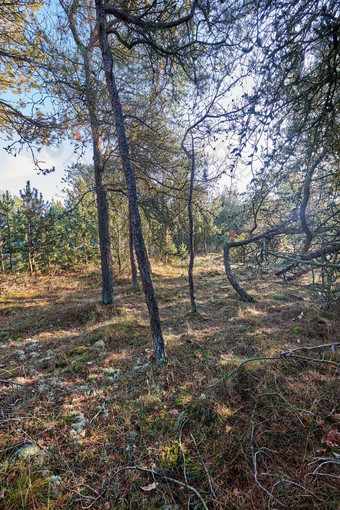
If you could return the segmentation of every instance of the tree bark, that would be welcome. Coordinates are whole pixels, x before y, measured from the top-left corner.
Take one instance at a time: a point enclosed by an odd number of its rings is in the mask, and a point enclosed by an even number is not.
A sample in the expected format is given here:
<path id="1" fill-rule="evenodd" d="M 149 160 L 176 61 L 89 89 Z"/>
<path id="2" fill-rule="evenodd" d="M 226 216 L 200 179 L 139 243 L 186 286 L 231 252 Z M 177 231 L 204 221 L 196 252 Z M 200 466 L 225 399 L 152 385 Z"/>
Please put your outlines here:
<path id="1" fill-rule="evenodd" d="M 105 72 L 107 86 L 115 118 L 116 134 L 118 139 L 120 156 L 127 186 L 129 203 L 131 214 L 133 237 L 141 278 L 149 313 L 150 323 L 157 364 L 162 364 L 165 360 L 165 351 L 158 306 L 154 291 L 151 277 L 147 262 L 147 254 L 143 236 L 141 220 L 138 207 L 137 192 L 134 172 L 130 160 L 130 155 L 126 133 L 123 113 L 113 71 L 113 62 L 106 31 L 106 19 L 101 0 L 96 0 L 96 12 L 97 16 L 99 40 Z"/>
<path id="2" fill-rule="evenodd" d="M 130 207 L 129 208 L 129 245 L 130 257 L 131 271 L 131 275 L 132 283 L 134 287 L 139 288 L 139 284 L 138 280 L 137 269 L 135 260 L 134 249 L 132 226 Z"/>
<path id="3" fill-rule="evenodd" d="M 100 141 L 96 134 L 96 130 L 91 123 L 93 142 L 93 156 L 95 175 L 96 189 L 97 205 L 98 221 L 99 239 L 101 259 L 102 287 L 102 302 L 104 305 L 113 303 L 114 299 L 114 283 L 112 261 L 109 227 L 109 215 L 107 195 L 106 190 L 103 184 L 104 170 L 102 162 L 102 155 L 99 147 Z"/>
<path id="4" fill-rule="evenodd" d="M 120 274 L 122 268 L 121 257 L 121 248 L 120 235 L 120 231 L 118 227 L 117 230 L 117 250 L 118 268 Z"/>
<path id="5" fill-rule="evenodd" d="M 72 34 L 82 56 L 84 64 L 86 100 L 90 121 L 93 151 L 93 156 L 96 190 L 98 220 L 99 240 L 101 259 L 102 287 L 102 304 L 110 304 L 114 302 L 114 284 L 112 259 L 109 226 L 109 209 L 106 190 L 104 184 L 104 165 L 102 151 L 102 141 L 100 131 L 100 124 L 97 115 L 96 102 L 98 99 L 95 93 L 95 85 L 92 72 L 92 60 L 91 49 L 83 44 L 80 38 L 76 27 L 75 18 L 75 11 L 72 7 L 67 13 Z"/>
<path id="6" fill-rule="evenodd" d="M 313 234 L 308 225 L 306 215 L 306 211 L 308 204 L 310 196 L 310 188 L 312 180 L 313 175 L 316 168 L 317 164 L 310 167 L 307 171 L 303 187 L 303 195 L 299 213 L 301 226 L 305 234 L 305 242 L 302 250 L 302 254 L 306 254 L 309 250 L 313 239 Z"/>
<path id="7" fill-rule="evenodd" d="M 245 290 L 238 282 L 235 276 L 232 271 L 229 260 L 229 251 L 230 247 L 228 243 L 226 242 L 224 246 L 224 262 L 226 274 L 229 281 L 232 286 L 239 295 L 241 297 L 242 301 L 249 302 L 254 302 L 254 298 L 248 294 Z"/>
<path id="8" fill-rule="evenodd" d="M 190 184 L 188 204 L 189 231 L 189 248 L 190 252 L 189 257 L 188 278 L 191 306 L 191 312 L 196 314 L 197 309 L 195 297 L 195 293 L 193 277 L 193 271 L 195 254 L 194 247 L 194 225 L 192 209 L 193 193 L 194 187 L 195 169 L 194 139 L 192 135 L 191 169 L 190 180 Z"/>
<path id="9" fill-rule="evenodd" d="M 168 263 L 168 246 L 169 230 L 168 225 L 165 224 L 164 227 L 164 262 L 166 266 Z"/>
<path id="10" fill-rule="evenodd" d="M 28 257 L 28 263 L 29 275 L 32 276 L 34 271 L 34 258 L 33 253 L 32 238 L 30 221 L 28 219 L 27 230 L 27 237 L 28 249 L 27 253 Z"/>
<path id="11" fill-rule="evenodd" d="M 229 260 L 229 254 L 230 248 L 243 247 L 247 245 L 265 238 L 271 239 L 274 236 L 280 233 L 282 229 L 295 219 L 296 213 L 297 212 L 293 211 L 291 217 L 275 227 L 253 237 L 239 241 L 236 241 L 229 243 L 226 240 L 224 247 L 224 262 L 226 274 L 230 283 L 232 286 L 240 296 L 243 301 L 249 302 L 253 302 L 254 300 L 240 285 L 237 280 L 232 271 Z"/>

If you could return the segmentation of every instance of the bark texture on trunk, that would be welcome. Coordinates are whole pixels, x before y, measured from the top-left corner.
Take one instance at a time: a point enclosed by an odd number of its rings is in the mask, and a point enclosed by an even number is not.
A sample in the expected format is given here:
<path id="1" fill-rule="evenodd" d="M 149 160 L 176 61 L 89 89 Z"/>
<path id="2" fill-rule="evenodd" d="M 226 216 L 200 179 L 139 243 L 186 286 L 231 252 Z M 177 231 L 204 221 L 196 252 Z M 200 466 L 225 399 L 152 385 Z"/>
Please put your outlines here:
<path id="1" fill-rule="evenodd" d="M 164 249 L 164 262 L 166 266 L 168 263 L 168 249 L 169 233 L 169 229 L 168 225 L 165 225 L 164 228 L 164 245 L 163 243 Z"/>
<path id="2" fill-rule="evenodd" d="M 230 248 L 228 243 L 226 242 L 224 246 L 224 262 L 226 274 L 229 281 L 232 286 L 239 295 L 241 297 L 242 301 L 249 302 L 254 302 L 254 298 L 248 294 L 245 290 L 238 282 L 235 276 L 232 271 L 229 260 L 229 250 Z"/>
<path id="3" fill-rule="evenodd" d="M 194 143 L 194 139 L 192 135 L 192 142 L 191 163 L 190 186 L 188 204 L 189 231 L 189 248 L 190 252 L 188 272 L 188 277 L 189 287 L 191 306 L 191 312 L 196 314 L 197 309 L 195 297 L 195 293 L 193 277 L 193 271 L 195 254 L 194 249 L 194 225 L 192 209 L 193 194 L 195 174 L 195 162 Z"/>
<path id="4" fill-rule="evenodd" d="M 96 194 L 98 221 L 99 240 L 101 259 L 102 289 L 102 304 L 110 304 L 114 302 L 114 283 L 109 224 L 109 209 L 106 190 L 104 184 L 104 166 L 102 150 L 102 139 L 100 131 L 100 124 L 96 104 L 97 100 L 92 70 L 93 70 L 92 55 L 93 47 L 85 46 L 82 42 L 76 27 L 75 18 L 75 10 L 71 8 L 67 13 L 71 31 L 75 41 L 83 58 L 85 75 L 85 88 L 86 100 L 90 121 L 93 151 L 93 158 L 96 188 Z"/>
<path id="5" fill-rule="evenodd" d="M 96 0 L 96 12 L 97 16 L 99 40 L 104 66 L 107 85 L 115 119 L 116 133 L 118 139 L 120 156 L 127 186 L 132 226 L 134 244 L 149 314 L 151 330 L 155 352 L 157 364 L 162 364 L 165 360 L 165 351 L 158 306 L 154 291 L 151 277 L 148 265 L 148 259 L 142 231 L 142 225 L 138 207 L 137 192 L 134 172 L 130 160 L 130 156 L 126 133 L 123 113 L 113 71 L 113 62 L 106 31 L 106 20 L 101 0 Z"/>
<path id="6" fill-rule="evenodd" d="M 133 238 L 132 225 L 130 207 L 129 208 L 129 245 L 130 257 L 131 271 L 131 275 L 132 283 L 134 287 L 139 288 L 137 269 L 134 252 L 134 245 Z"/>
<path id="7" fill-rule="evenodd" d="M 109 210 L 106 190 L 103 184 L 104 170 L 102 163 L 102 158 L 101 151 L 98 146 L 99 140 L 95 135 L 93 138 L 93 155 L 96 187 L 97 207 L 98 219 L 99 239 L 101 259 L 102 287 L 102 300 L 103 304 L 110 304 L 114 302 L 114 284 L 111 249 L 109 225 Z"/>

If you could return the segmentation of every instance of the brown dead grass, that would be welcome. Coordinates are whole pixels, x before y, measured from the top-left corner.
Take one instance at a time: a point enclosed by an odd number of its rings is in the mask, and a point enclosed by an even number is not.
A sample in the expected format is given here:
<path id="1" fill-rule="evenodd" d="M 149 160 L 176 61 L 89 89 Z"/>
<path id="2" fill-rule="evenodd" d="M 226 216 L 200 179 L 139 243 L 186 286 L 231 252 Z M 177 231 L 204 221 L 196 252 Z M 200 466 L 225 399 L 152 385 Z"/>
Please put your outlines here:
<path id="1" fill-rule="evenodd" d="M 160 370 L 153 361 L 145 304 L 141 292 L 135 293 L 127 278 L 117 277 L 116 302 L 113 306 L 101 306 L 99 272 L 86 270 L 53 277 L 8 277 L 1 282 L 1 326 L 0 377 L 23 385 L 2 385 L 0 425 L 2 434 L 0 440 L 1 472 L 0 509 L 170 509 L 201 508 L 190 490 L 159 478 L 155 489 L 142 490 L 154 481 L 151 475 L 135 471 L 124 471 L 115 476 L 115 471 L 123 466 L 132 465 L 156 470 L 164 475 L 184 482 L 186 473 L 188 483 L 200 493 L 210 509 L 258 509 L 286 507 L 300 509 L 337 509 L 339 501 L 337 464 L 330 462 L 313 474 L 324 458 L 336 461 L 339 448 L 337 385 L 334 365 L 292 359 L 254 362 L 243 366 L 229 379 L 224 376 L 247 358 L 275 356 L 283 349 L 339 341 L 339 310 L 319 312 L 304 289 L 284 288 L 277 282 L 261 279 L 252 290 L 257 301 L 252 304 L 241 303 L 227 283 L 219 257 L 213 255 L 197 259 L 195 275 L 199 315 L 190 315 L 187 285 L 181 264 L 166 267 L 154 264 L 155 280 L 167 346 L 168 365 Z M 25 460 L 18 455 L 19 449 L 28 444 L 39 446 L 40 453 Z M 326 360 L 336 361 L 336 353 L 323 352 Z M 254 457 L 257 462 L 258 485 L 255 480 Z M 209 476 L 217 498 L 215 502 L 210 489 Z M 52 475 L 60 482 L 54 489 Z M 82 429 L 76 430 L 82 420 L 86 420 Z"/>

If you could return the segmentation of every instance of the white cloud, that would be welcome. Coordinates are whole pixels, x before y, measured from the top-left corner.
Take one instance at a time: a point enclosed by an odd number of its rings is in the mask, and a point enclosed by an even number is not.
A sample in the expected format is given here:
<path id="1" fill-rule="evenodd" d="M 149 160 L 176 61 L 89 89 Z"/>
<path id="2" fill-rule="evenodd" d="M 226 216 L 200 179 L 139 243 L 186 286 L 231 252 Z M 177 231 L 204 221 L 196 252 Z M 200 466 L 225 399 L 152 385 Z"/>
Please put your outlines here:
<path id="1" fill-rule="evenodd" d="M 20 189 L 24 188 L 27 180 L 30 180 L 32 187 L 36 188 L 42 193 L 45 200 L 51 200 L 52 196 L 57 199 L 61 199 L 62 195 L 61 191 L 64 186 L 61 181 L 64 175 L 64 171 L 67 167 L 78 161 L 78 155 L 74 153 L 73 148 L 69 143 L 65 143 L 58 147 L 50 147 L 44 148 L 38 155 L 40 160 L 45 162 L 41 164 L 41 168 L 50 168 L 55 167 L 55 171 L 46 175 L 38 174 L 34 167 L 34 163 L 30 154 L 26 149 L 15 157 L 7 153 L 2 146 L 0 149 L 0 191 L 8 190 L 13 194 L 18 195 Z M 91 156 L 88 152 L 80 161 L 87 164 L 92 163 Z"/>

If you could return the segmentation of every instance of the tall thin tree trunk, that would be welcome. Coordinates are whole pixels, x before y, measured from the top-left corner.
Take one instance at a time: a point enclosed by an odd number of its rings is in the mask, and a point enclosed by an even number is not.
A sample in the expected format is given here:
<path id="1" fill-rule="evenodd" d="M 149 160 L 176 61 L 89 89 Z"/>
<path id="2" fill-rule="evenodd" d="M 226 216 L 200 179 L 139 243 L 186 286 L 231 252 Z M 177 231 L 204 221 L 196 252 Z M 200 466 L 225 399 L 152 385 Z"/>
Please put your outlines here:
<path id="1" fill-rule="evenodd" d="M 101 0 L 96 0 L 96 10 L 98 26 L 99 41 L 101 49 L 107 85 L 114 114 L 116 127 L 116 134 L 118 139 L 120 156 L 127 186 L 129 203 L 131 214 L 133 236 L 136 253 L 144 291 L 149 313 L 150 323 L 157 364 L 162 364 L 165 360 L 165 351 L 158 306 L 154 291 L 151 277 L 147 262 L 147 254 L 143 236 L 141 220 L 138 207 L 137 192 L 134 172 L 130 160 L 130 156 L 126 133 L 123 113 L 113 71 L 113 62 L 106 31 L 106 20 Z"/>
<path id="2" fill-rule="evenodd" d="M 131 273 L 132 283 L 134 287 L 139 288 L 138 278 L 134 252 L 134 245 L 133 238 L 132 225 L 130 207 L 129 208 L 129 247 L 130 255 Z"/>
<path id="3" fill-rule="evenodd" d="M 34 268 L 33 263 L 32 244 L 31 228 L 30 223 L 28 223 L 27 228 L 27 236 L 28 250 L 27 254 L 28 258 L 28 263 L 29 275 L 32 276 L 33 274 Z"/>
<path id="4" fill-rule="evenodd" d="M 107 195 L 103 182 L 104 172 L 104 168 L 102 162 L 102 157 L 99 137 L 96 132 L 96 125 L 95 127 L 91 121 L 93 144 L 93 156 L 95 175 L 98 219 L 99 239 L 101 259 L 102 287 L 102 304 L 111 304 L 114 300 L 114 285 L 112 261 L 109 227 L 109 215 Z"/>
<path id="5" fill-rule="evenodd" d="M 90 119 L 93 151 L 93 157 L 95 177 L 98 220 L 99 239 L 101 259 L 102 287 L 102 304 L 111 304 L 114 300 L 114 286 L 113 269 L 109 228 L 109 209 L 106 190 L 104 184 L 104 164 L 102 152 L 102 140 L 100 132 L 100 124 L 96 104 L 97 98 L 95 92 L 95 85 L 92 72 L 92 50 L 83 44 L 80 38 L 76 27 L 75 18 L 75 9 L 71 8 L 70 10 L 66 10 L 72 35 L 79 49 L 83 59 L 85 75 L 85 84 L 86 102 Z"/>
<path id="6" fill-rule="evenodd" d="M 9 216 L 7 213 L 6 218 L 7 223 L 8 239 L 9 257 L 9 268 L 11 272 L 13 269 L 13 256 L 12 239 Z"/>
<path id="7" fill-rule="evenodd" d="M 165 224 L 164 227 L 164 261 L 167 266 L 168 263 L 168 245 L 169 233 L 169 229 L 168 225 Z"/>
<path id="8" fill-rule="evenodd" d="M 203 229 L 203 246 L 204 254 L 207 255 L 207 234 L 205 229 Z"/>
<path id="9" fill-rule="evenodd" d="M 118 267 L 120 273 L 122 268 L 121 259 L 121 248 L 120 235 L 120 231 L 118 227 L 117 228 L 117 249 Z"/>
<path id="10" fill-rule="evenodd" d="M 192 313 L 196 313 L 197 309 L 195 297 L 195 293 L 193 277 L 193 271 L 195 254 L 194 249 L 194 225 L 192 209 L 193 192 L 194 188 L 195 170 L 195 162 L 194 143 L 194 139 L 192 135 L 192 147 L 191 158 L 192 166 L 191 164 L 190 186 L 188 204 L 189 230 L 189 248 L 190 252 L 188 273 L 189 289 L 190 292 L 191 310 Z"/>
<path id="11" fill-rule="evenodd" d="M 5 273 L 5 266 L 4 262 L 3 247 L 3 242 L 1 237 L 0 239 L 0 258 L 1 270 L 4 275 Z"/>

